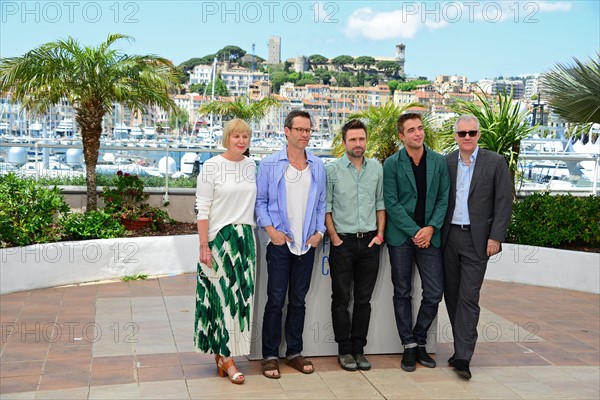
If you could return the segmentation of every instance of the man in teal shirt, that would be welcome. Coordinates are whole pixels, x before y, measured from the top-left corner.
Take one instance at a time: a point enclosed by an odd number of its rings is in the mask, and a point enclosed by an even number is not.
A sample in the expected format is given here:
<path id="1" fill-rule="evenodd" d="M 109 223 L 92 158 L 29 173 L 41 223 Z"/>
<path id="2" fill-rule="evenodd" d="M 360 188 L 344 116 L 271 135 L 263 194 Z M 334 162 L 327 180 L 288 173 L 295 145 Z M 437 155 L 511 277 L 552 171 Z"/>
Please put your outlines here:
<path id="1" fill-rule="evenodd" d="M 388 218 L 386 233 L 394 291 L 393 299 L 397 329 L 404 348 L 401 368 L 408 372 L 415 371 L 416 362 L 433 369 L 437 364 L 426 352 L 427 333 L 438 312 L 438 306 L 443 294 L 443 281 L 444 275 L 441 248 L 441 230 L 447 210 L 450 181 L 444 157 L 428 148 L 424 144 L 425 134 L 420 114 L 408 113 L 400 116 L 397 125 L 400 140 L 404 142 L 404 147 L 384 162 L 384 197 Z M 422 283 L 422 300 L 416 320 L 413 325 L 412 304 L 413 262 L 416 263 Z"/>
<path id="2" fill-rule="evenodd" d="M 381 164 L 376 160 L 364 157 L 366 147 L 367 133 L 365 125 L 359 120 L 351 120 L 342 127 L 342 140 L 346 150 L 344 155 L 327 166 L 327 180 L 325 224 L 331 241 L 329 260 L 332 282 L 332 317 L 335 339 L 338 344 L 338 361 L 343 369 L 351 371 L 371 369 L 371 365 L 364 355 L 371 310 L 370 302 L 376 281 L 379 268 L 380 247 L 383 243 L 386 216 L 383 195 L 383 172 Z M 354 297 L 354 304 L 351 321 L 348 308 L 352 292 Z"/>

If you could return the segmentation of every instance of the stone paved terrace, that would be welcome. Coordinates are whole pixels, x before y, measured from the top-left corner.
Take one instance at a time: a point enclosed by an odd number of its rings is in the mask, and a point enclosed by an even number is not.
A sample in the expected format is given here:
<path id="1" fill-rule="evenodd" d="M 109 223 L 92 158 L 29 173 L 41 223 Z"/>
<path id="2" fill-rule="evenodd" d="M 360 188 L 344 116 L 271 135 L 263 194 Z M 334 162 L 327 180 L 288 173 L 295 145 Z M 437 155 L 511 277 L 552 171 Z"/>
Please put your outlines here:
<path id="1" fill-rule="evenodd" d="M 482 311 L 480 339 L 471 367 L 473 377 L 469 382 L 457 376 L 445 362 L 452 352 L 444 306 L 440 307 L 437 354 L 438 368 L 430 369 L 419 366 L 414 373 L 406 373 L 399 368 L 401 355 L 369 355 L 374 367 L 370 371 L 347 372 L 340 369 L 335 357 L 313 357 L 316 373 L 306 376 L 282 364 L 282 379 L 272 380 L 262 377 L 260 362 L 239 358 L 238 365 L 246 374 L 245 385 L 234 385 L 217 376 L 212 356 L 194 353 L 192 342 L 195 285 L 194 273 L 139 281 L 98 283 L 27 291 L 0 296 L 1 347 L 0 362 L 0 399 L 7 399 L 265 399 L 530 399 L 598 399 L 600 395 L 600 295 L 500 282 L 486 281 L 482 293 Z"/>

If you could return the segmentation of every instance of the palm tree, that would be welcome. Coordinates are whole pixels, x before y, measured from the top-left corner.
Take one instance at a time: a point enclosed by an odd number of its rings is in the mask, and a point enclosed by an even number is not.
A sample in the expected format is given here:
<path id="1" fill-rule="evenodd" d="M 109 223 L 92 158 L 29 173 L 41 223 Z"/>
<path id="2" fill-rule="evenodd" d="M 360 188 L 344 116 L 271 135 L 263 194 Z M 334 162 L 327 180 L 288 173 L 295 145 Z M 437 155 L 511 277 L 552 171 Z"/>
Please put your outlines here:
<path id="1" fill-rule="evenodd" d="M 259 120 L 266 115 L 270 108 L 279 106 L 281 104 L 273 97 L 266 97 L 258 101 L 251 100 L 249 96 L 236 97 L 233 101 L 213 101 L 203 104 L 198 111 L 200 115 L 207 115 L 212 113 L 223 116 L 234 118 L 239 118 L 249 122 L 250 121 Z"/>
<path id="2" fill-rule="evenodd" d="M 600 123 L 600 52 L 595 59 L 591 58 L 585 64 L 574 57 L 575 65 L 569 65 L 557 64 L 555 69 L 546 74 L 543 80 L 545 90 L 550 97 L 549 104 L 553 110 L 568 122 L 581 124 Z"/>
<path id="3" fill-rule="evenodd" d="M 179 130 L 178 135 L 182 131 L 187 131 L 187 125 L 189 121 L 189 116 L 188 112 L 184 109 L 180 107 L 176 107 L 170 114 L 169 117 L 168 124 L 171 129 L 171 132 L 174 132 L 176 128 Z"/>
<path id="4" fill-rule="evenodd" d="M 480 147 L 496 152 L 503 156 L 506 160 L 514 183 L 517 170 L 517 163 L 521 140 L 527 137 L 535 127 L 529 126 L 526 118 L 529 112 L 520 112 L 520 103 L 513 101 L 512 94 L 498 94 L 497 99 L 489 99 L 481 94 L 476 94 L 480 104 L 458 99 L 450 106 L 456 114 L 472 114 L 479 119 L 481 135 L 479 142 Z M 457 148 L 454 138 L 453 126 L 454 120 L 450 120 L 440 137 L 440 143 L 443 150 L 450 151 Z"/>
<path id="5" fill-rule="evenodd" d="M 120 34 L 109 34 L 107 40 L 96 47 L 83 46 L 71 37 L 42 45 L 28 52 L 21 57 L 5 58 L 0 61 L 0 92 L 10 92 L 13 99 L 22 103 L 22 107 L 34 113 L 44 113 L 63 98 L 68 98 L 75 111 L 75 118 L 81 129 L 84 157 L 86 165 L 87 211 L 97 209 L 96 176 L 96 167 L 102 130 L 102 121 L 105 115 L 112 113 L 113 102 L 117 102 L 136 110 L 144 112 L 148 106 L 156 105 L 166 110 L 173 109 L 174 103 L 169 96 L 169 89 L 177 84 L 177 71 L 169 60 L 151 55 L 126 55 L 110 47 L 117 40 L 131 38 Z"/>
<path id="6" fill-rule="evenodd" d="M 397 119 L 411 107 L 421 106 L 417 103 L 412 103 L 402 106 L 397 105 L 391 100 L 390 100 L 381 106 L 371 106 L 365 110 L 348 116 L 348 120 L 355 119 L 361 119 L 366 124 L 368 132 L 367 148 L 365 153 L 367 157 L 374 157 L 383 163 L 384 160 L 395 153 L 402 144 L 399 138 L 397 128 Z M 432 120 L 426 113 L 423 117 L 423 124 L 426 132 L 425 141 L 428 147 L 436 149 L 436 136 L 432 127 Z M 337 157 L 343 154 L 345 150 L 342 142 L 341 131 L 334 138 L 333 143 L 332 154 Z"/>

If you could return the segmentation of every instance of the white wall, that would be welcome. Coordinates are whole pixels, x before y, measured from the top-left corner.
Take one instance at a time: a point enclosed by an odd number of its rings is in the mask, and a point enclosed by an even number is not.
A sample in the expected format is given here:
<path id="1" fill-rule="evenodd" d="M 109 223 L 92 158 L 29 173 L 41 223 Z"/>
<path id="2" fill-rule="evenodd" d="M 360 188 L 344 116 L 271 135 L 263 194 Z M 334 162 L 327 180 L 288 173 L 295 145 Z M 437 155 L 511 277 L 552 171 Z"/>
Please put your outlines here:
<path id="1" fill-rule="evenodd" d="M 490 259 L 486 274 L 486 279 L 527 284 L 588 292 L 600 294 L 600 253 L 593 253 L 579 252 L 532 246 L 504 243 L 503 251 Z"/>
<path id="2" fill-rule="evenodd" d="M 195 270 L 198 251 L 198 242 L 197 235 L 108 239 L 73 242 L 60 242 L 22 247 L 0 249 L 0 294 L 33 289 L 117 278 L 142 273 L 151 275 L 168 274 L 178 274 Z"/>

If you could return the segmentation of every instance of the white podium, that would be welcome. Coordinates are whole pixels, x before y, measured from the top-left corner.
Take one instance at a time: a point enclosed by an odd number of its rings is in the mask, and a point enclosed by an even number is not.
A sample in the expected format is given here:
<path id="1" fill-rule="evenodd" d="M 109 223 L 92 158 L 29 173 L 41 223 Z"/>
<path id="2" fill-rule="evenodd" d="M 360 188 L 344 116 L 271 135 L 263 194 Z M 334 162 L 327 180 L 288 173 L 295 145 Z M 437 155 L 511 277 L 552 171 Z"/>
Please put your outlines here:
<path id="1" fill-rule="evenodd" d="M 338 347 L 335 341 L 331 318 L 331 281 L 328 260 L 330 242 L 326 235 L 315 253 L 314 269 L 309 291 L 306 297 L 306 313 L 303 337 L 303 356 L 329 356 L 338 354 Z M 396 326 L 393 305 L 393 290 L 387 246 L 383 247 L 380 259 L 380 269 L 371 302 L 372 311 L 365 354 L 400 354 L 403 350 Z M 256 229 L 257 245 L 257 269 L 255 285 L 254 313 L 251 350 L 249 357 L 251 360 L 262 359 L 262 324 L 264 309 L 266 303 L 267 273 L 266 253 L 267 235 L 262 229 Z M 416 318 L 421 299 L 421 283 L 416 266 L 413 282 L 413 319 Z M 431 353 L 436 351 L 437 319 L 432 325 L 428 333 L 427 351 Z M 282 337 L 282 344 L 280 348 L 280 356 L 285 357 L 285 341 Z M 283 309 L 284 323 L 287 307 L 287 302 Z"/>

